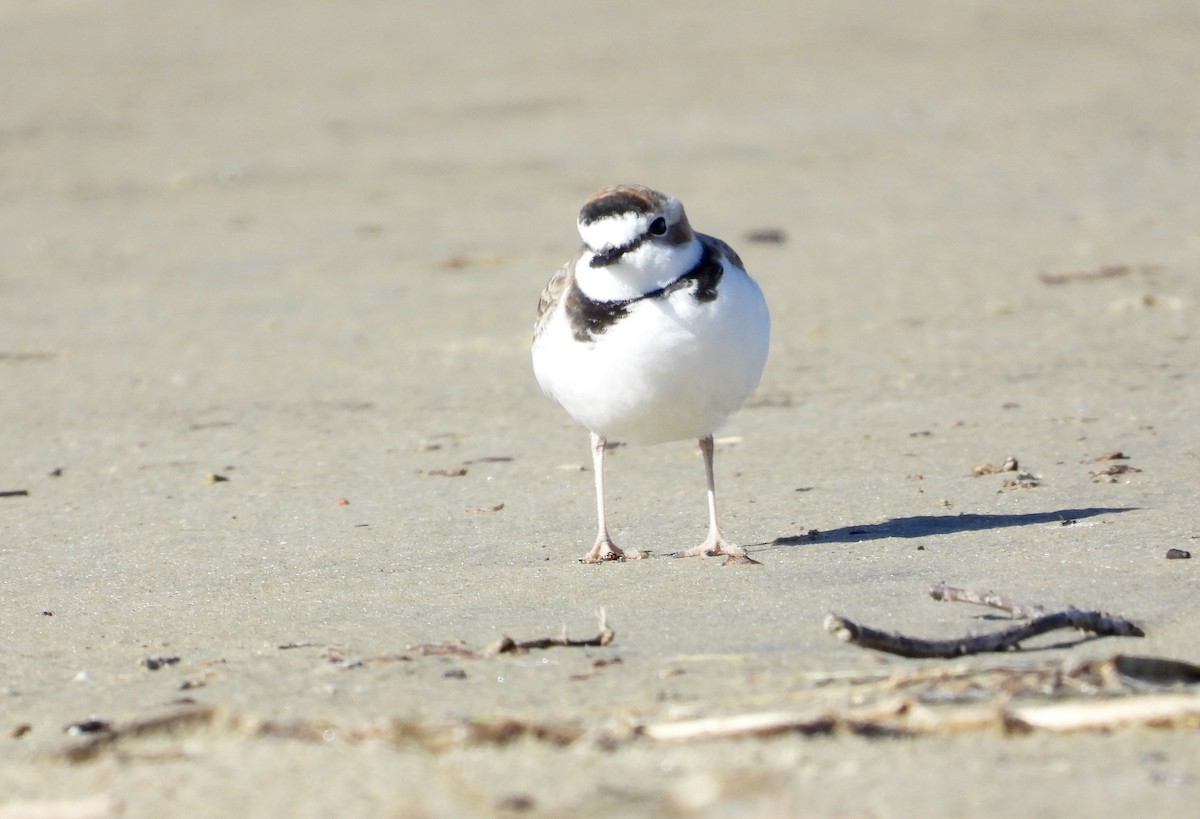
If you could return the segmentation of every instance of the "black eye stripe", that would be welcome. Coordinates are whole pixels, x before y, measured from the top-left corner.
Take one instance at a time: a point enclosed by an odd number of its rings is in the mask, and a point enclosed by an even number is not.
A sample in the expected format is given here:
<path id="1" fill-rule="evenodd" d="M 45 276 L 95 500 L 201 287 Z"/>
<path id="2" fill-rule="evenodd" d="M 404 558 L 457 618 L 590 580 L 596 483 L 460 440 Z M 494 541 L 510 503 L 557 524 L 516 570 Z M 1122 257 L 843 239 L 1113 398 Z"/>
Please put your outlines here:
<path id="1" fill-rule="evenodd" d="M 625 254 L 634 251 L 649 239 L 643 235 L 624 245 L 609 248 L 595 252 L 588 266 L 595 268 L 608 266 L 619 260 Z"/>

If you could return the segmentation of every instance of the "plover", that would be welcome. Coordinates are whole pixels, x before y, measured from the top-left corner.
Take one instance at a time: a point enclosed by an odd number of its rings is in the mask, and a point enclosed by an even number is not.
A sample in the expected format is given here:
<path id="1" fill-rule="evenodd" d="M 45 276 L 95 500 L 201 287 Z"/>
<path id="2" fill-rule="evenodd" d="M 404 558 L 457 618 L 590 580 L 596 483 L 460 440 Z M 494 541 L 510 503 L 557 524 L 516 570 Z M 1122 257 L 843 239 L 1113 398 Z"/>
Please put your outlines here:
<path id="1" fill-rule="evenodd" d="M 702 545 L 673 553 L 677 557 L 727 555 L 726 562 L 754 563 L 743 548 L 724 540 L 718 522 L 713 465 L 713 432 L 740 407 L 759 382 L 769 347 L 769 314 L 764 297 L 735 252 L 721 240 L 692 231 L 679 199 L 642 186 L 622 185 L 595 192 L 582 206 L 577 224 L 584 246 L 552 277 L 541 295 L 532 348 L 534 374 L 545 393 L 590 431 L 598 518 L 597 542 L 580 561 L 589 563 L 645 557 L 645 551 L 618 548 L 605 525 L 604 452 L 608 441 L 647 444 L 698 438 L 706 470 L 709 531 Z"/>

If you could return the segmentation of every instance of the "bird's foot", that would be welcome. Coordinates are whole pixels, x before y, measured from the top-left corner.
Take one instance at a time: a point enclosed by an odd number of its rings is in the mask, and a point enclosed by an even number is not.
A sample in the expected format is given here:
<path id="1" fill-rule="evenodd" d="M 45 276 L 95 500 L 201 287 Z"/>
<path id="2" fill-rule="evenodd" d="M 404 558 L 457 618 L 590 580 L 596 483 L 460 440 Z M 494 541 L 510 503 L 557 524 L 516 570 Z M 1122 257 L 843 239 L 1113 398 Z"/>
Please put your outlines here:
<path id="1" fill-rule="evenodd" d="M 582 563 L 592 564 L 613 561 L 619 561 L 643 559 L 649 556 L 649 553 L 632 549 L 622 549 L 614 544 L 610 539 L 599 539 L 588 553 L 578 561 Z"/>
<path id="2" fill-rule="evenodd" d="M 741 564 L 746 565 L 761 565 L 760 562 L 751 558 L 743 547 L 728 543 L 722 539 L 714 539 L 710 538 L 699 546 L 673 553 L 673 557 L 719 556 L 723 555 L 727 558 L 721 565 Z"/>

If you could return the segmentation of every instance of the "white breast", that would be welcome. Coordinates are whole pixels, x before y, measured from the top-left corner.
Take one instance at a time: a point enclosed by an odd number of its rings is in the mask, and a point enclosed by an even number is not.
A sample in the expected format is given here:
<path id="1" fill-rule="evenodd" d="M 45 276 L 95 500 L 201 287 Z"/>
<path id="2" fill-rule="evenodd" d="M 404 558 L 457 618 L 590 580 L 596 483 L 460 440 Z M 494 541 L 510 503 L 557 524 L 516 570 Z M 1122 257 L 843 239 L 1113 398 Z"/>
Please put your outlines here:
<path id="1" fill-rule="evenodd" d="M 699 437 L 712 433 L 743 403 L 759 382 L 769 345 L 769 315 L 760 288 L 746 273 L 728 262 L 714 301 L 699 302 L 687 287 L 662 298 L 648 299 L 631 304 L 628 315 L 588 342 L 576 340 L 563 303 L 532 347 L 535 374 L 544 391 L 562 405 L 580 424 L 609 439 L 644 444 Z"/>

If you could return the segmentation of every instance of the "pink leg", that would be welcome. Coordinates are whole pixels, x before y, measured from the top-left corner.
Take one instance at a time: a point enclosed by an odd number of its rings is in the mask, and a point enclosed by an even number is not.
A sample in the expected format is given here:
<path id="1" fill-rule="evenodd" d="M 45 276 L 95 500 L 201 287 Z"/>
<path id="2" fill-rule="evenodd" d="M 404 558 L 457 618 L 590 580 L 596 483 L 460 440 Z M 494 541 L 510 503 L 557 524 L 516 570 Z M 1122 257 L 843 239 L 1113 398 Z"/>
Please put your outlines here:
<path id="1" fill-rule="evenodd" d="M 713 460 L 714 460 L 714 447 L 712 435 L 708 435 L 698 440 L 705 463 L 709 520 L 709 530 L 706 539 L 700 546 L 674 553 L 674 557 L 692 557 L 702 555 L 712 556 L 723 555 L 728 556 L 723 565 L 736 564 L 758 564 L 759 562 L 751 558 L 743 547 L 726 542 L 721 534 L 718 521 Z"/>
<path id="2" fill-rule="evenodd" d="M 596 542 L 589 552 L 579 561 L 585 563 L 595 563 L 645 558 L 647 554 L 634 550 L 622 550 L 612 540 L 607 530 L 606 519 L 604 482 L 604 456 L 606 441 L 604 437 L 591 432 L 591 444 L 597 503 L 598 529 Z"/>

